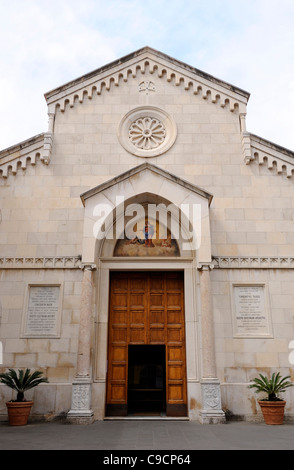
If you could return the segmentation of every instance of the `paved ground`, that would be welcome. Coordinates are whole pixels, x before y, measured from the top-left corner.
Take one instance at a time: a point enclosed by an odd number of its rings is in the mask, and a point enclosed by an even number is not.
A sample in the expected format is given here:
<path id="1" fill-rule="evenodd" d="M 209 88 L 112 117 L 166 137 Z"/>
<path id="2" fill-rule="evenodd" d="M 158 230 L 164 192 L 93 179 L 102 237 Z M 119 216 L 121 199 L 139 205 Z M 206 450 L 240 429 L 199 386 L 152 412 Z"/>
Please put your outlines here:
<path id="1" fill-rule="evenodd" d="M 145 450 L 170 450 L 174 451 L 191 450 L 294 450 L 294 424 L 284 424 L 280 426 L 270 426 L 260 423 L 235 422 L 219 425 L 203 425 L 194 422 L 157 420 L 159 421 L 97 421 L 91 425 L 79 425 L 67 424 L 60 422 L 34 423 L 19 427 L 10 426 L 5 422 L 0 422 L 0 450 L 95 450 L 110 451 Z"/>

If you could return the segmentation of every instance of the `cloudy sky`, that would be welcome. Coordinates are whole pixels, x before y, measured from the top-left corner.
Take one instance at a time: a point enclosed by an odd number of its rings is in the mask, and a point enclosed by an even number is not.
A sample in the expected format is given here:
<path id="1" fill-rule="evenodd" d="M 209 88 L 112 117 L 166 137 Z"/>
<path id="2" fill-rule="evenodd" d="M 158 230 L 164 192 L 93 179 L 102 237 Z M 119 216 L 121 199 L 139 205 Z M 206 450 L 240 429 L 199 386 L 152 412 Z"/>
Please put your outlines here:
<path id="1" fill-rule="evenodd" d="M 294 151 L 294 121 L 293 117 L 294 93 L 294 0 L 45 0 L 0 0 L 0 149 L 4 149 L 47 130 L 47 109 L 44 93 L 147 45 L 247 91 L 251 94 L 248 107 L 247 128 L 251 132 Z"/>

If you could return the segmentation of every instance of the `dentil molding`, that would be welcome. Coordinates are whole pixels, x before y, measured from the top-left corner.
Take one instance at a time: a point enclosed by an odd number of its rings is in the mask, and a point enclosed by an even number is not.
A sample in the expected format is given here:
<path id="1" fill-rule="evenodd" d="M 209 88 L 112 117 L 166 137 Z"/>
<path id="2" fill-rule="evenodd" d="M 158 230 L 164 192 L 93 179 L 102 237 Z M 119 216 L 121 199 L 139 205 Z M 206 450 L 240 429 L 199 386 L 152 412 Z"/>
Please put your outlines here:
<path id="1" fill-rule="evenodd" d="M 81 269 L 81 256 L 67 256 L 45 257 L 0 257 L 0 269 Z"/>
<path id="2" fill-rule="evenodd" d="M 212 260 L 214 265 L 214 269 L 294 269 L 294 257 L 249 257 L 224 256 L 220 257 L 213 257 Z"/>

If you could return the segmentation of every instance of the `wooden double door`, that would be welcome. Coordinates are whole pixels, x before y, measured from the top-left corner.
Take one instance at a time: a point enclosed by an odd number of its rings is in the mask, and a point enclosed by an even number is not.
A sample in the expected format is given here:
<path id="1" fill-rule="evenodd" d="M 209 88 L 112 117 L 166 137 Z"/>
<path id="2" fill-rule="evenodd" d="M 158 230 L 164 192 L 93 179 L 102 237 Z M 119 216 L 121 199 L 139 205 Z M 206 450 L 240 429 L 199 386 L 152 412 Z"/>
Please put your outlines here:
<path id="1" fill-rule="evenodd" d="M 110 416 L 128 415 L 133 412 L 140 414 L 145 412 L 157 414 L 164 411 L 168 416 L 187 416 L 187 410 L 185 331 L 184 300 L 184 281 L 182 272 L 139 272 L 112 272 L 110 279 L 110 302 L 108 344 L 108 360 L 106 414 Z"/>

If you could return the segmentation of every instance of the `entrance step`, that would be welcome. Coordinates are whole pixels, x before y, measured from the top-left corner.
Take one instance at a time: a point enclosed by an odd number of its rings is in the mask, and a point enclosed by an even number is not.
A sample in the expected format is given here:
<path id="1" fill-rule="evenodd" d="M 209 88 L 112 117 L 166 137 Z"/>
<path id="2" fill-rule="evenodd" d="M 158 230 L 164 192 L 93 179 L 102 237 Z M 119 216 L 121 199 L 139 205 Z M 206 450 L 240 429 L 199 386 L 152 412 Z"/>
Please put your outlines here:
<path id="1" fill-rule="evenodd" d="M 141 420 L 150 421 L 190 421 L 190 417 L 169 417 L 163 414 L 157 415 L 147 415 L 149 414 L 143 415 L 145 414 L 139 415 L 140 414 L 136 415 L 123 416 L 113 417 L 106 417 L 105 416 L 104 421 L 137 421 Z"/>

